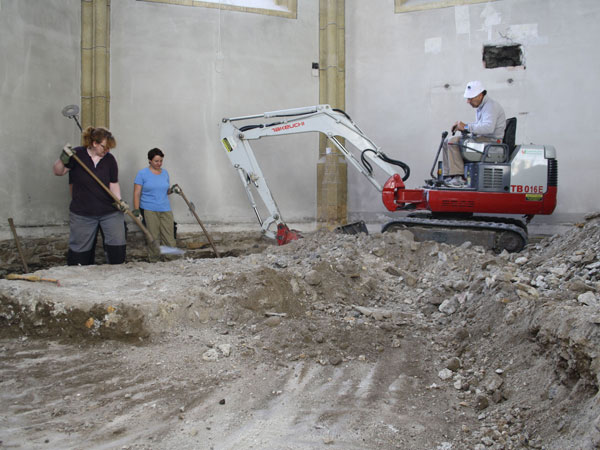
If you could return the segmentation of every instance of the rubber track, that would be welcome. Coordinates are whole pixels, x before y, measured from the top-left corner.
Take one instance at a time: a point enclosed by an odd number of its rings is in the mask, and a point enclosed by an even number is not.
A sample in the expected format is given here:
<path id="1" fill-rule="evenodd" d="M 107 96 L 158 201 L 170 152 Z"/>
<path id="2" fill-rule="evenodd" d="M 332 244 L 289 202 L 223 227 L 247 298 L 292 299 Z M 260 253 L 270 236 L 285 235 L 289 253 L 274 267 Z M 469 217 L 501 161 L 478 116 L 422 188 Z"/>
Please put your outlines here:
<path id="1" fill-rule="evenodd" d="M 429 217 L 406 217 L 385 224 L 382 228 L 382 233 L 395 224 L 404 225 L 408 227 L 415 226 L 424 226 L 430 228 L 450 228 L 476 230 L 490 230 L 496 232 L 499 236 L 501 232 L 507 231 L 519 235 L 523 240 L 523 246 L 527 245 L 528 241 L 527 229 L 523 223 L 517 220 L 511 219 L 507 219 L 504 223 L 503 219 L 487 217 L 476 217 L 468 220 L 437 219 Z M 496 238 L 496 246 L 498 242 Z"/>

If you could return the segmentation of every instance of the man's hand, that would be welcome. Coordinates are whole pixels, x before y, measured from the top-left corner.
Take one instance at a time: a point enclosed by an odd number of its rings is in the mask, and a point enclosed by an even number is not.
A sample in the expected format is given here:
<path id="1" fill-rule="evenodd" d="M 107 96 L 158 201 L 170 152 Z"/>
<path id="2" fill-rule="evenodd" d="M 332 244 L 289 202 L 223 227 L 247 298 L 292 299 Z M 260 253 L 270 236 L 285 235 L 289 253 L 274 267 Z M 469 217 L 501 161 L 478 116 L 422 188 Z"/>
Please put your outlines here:
<path id="1" fill-rule="evenodd" d="M 129 206 L 125 201 L 121 200 L 118 202 L 113 203 L 113 204 L 116 208 L 122 212 L 124 212 L 127 210 L 129 210 Z"/>
<path id="2" fill-rule="evenodd" d="M 175 184 L 170 188 L 171 192 L 176 194 L 180 194 L 182 193 L 181 188 L 177 185 L 179 184 Z"/>
<path id="3" fill-rule="evenodd" d="M 465 128 L 466 124 L 461 121 L 456 121 L 458 122 L 455 122 L 451 129 L 452 133 L 453 136 L 457 130 L 462 132 L 465 131 L 466 131 Z"/>
<path id="4" fill-rule="evenodd" d="M 134 209 L 133 211 L 132 209 L 132 213 L 135 217 L 139 217 L 141 216 L 141 212 L 140 209 Z"/>
<path id="5" fill-rule="evenodd" d="M 70 159 L 73 155 L 72 147 L 68 142 L 63 148 L 60 157 L 61 162 L 66 166 L 69 163 Z"/>

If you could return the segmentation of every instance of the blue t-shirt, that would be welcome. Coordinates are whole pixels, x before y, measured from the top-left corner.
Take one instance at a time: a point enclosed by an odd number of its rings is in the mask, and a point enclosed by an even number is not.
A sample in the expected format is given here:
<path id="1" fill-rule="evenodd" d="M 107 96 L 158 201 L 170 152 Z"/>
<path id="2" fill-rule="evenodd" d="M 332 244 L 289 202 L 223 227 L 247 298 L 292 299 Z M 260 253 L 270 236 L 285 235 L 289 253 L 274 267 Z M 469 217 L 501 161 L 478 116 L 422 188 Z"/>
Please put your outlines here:
<path id="1" fill-rule="evenodd" d="M 158 175 L 151 172 L 150 168 L 144 168 L 138 172 L 133 183 L 142 186 L 140 202 L 140 208 L 146 210 L 158 212 L 165 212 L 171 210 L 167 192 L 170 186 L 170 181 L 168 172 L 164 169 Z"/>

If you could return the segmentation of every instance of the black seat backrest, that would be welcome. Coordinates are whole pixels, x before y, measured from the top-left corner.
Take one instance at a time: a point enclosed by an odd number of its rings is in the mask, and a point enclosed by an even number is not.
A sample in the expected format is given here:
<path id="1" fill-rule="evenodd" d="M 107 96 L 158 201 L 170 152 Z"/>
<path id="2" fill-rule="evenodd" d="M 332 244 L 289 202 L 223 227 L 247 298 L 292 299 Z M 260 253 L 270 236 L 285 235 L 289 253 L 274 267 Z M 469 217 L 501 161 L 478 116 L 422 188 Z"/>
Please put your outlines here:
<path id="1" fill-rule="evenodd" d="M 508 146 L 509 158 L 515 148 L 516 144 L 516 134 L 517 118 L 513 117 L 506 120 L 506 125 L 504 134 L 503 143 Z"/>

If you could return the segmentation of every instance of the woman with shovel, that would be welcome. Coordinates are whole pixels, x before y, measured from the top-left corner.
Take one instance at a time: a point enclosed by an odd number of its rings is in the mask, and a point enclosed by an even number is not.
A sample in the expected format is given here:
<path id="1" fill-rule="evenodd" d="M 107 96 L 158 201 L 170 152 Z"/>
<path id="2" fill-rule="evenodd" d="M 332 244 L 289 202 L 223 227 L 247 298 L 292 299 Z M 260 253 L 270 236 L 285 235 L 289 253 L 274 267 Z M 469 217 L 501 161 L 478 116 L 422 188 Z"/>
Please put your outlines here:
<path id="1" fill-rule="evenodd" d="M 170 180 L 168 172 L 162 168 L 164 154 L 159 148 L 153 148 L 148 153 L 149 167 L 140 170 L 134 179 L 133 214 L 137 216 L 143 214 L 146 226 L 155 239 L 159 240 L 162 245 L 175 248 L 176 242 L 174 235 L 174 219 L 168 196 L 172 193 L 170 186 Z"/>
<path id="2" fill-rule="evenodd" d="M 109 264 L 120 264 L 125 261 L 126 251 L 125 225 L 123 211 L 129 208 L 122 200 L 117 203 L 104 189 L 75 159 L 80 160 L 119 200 L 121 196 L 120 187 L 118 180 L 118 165 L 110 150 L 116 147 L 116 141 L 110 131 L 101 127 L 88 127 L 83 133 L 83 146 L 72 149 L 67 145 L 53 166 L 54 175 L 61 176 L 69 173 L 73 186 L 70 207 L 70 232 L 67 265 L 89 265 L 94 263 L 94 244 L 97 230 L 99 226 L 103 233 L 106 258 Z M 74 154 L 78 158 L 71 158 Z"/>

